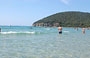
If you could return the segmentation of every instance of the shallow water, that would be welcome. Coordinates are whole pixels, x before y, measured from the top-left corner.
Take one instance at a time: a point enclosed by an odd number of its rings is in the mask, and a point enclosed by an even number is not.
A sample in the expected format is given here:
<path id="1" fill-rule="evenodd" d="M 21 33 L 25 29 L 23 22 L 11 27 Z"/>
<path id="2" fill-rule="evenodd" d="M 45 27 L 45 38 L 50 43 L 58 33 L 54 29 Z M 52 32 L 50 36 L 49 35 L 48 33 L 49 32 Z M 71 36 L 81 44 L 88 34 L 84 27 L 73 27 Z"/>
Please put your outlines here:
<path id="1" fill-rule="evenodd" d="M 0 34 L 0 57 L 3 58 L 90 58 L 90 51 L 89 53 L 90 49 L 90 30 L 86 30 L 86 33 L 84 34 L 82 34 L 81 29 L 80 27 L 78 31 L 73 28 L 69 28 L 63 27 L 63 32 L 62 34 L 58 34 L 58 32 L 57 28 L 48 28 L 38 27 L 22 26 L 0 26 L 2 28 L 2 32 Z"/>

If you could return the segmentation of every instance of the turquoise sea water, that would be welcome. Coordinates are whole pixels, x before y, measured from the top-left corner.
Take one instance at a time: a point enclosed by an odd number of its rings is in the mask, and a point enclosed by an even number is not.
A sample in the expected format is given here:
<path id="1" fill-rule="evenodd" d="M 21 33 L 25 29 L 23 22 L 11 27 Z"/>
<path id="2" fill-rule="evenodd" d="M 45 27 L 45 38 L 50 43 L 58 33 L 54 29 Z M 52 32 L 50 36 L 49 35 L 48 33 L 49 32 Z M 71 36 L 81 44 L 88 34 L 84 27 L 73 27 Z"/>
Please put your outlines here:
<path id="1" fill-rule="evenodd" d="M 0 26 L 2 32 L 0 34 L 0 58 L 90 58 L 90 30 L 87 30 L 86 28 L 86 32 L 87 33 L 83 34 L 80 27 L 78 30 L 78 32 L 76 29 L 72 28 L 63 27 L 63 32 L 62 34 L 58 34 L 58 32 L 57 28 L 48 28 L 40 27 L 24 26 Z"/>

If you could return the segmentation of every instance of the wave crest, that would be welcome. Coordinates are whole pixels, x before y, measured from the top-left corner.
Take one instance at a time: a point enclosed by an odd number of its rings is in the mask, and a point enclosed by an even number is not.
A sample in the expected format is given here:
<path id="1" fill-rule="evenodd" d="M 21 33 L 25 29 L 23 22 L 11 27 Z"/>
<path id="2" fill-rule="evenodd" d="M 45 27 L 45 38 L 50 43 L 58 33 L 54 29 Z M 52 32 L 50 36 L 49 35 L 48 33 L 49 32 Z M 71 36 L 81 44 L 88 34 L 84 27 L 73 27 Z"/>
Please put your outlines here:
<path id="1" fill-rule="evenodd" d="M 9 31 L 5 32 L 0 32 L 0 34 L 35 34 L 34 30 L 33 32 L 27 31 L 20 32 L 12 31 Z"/>

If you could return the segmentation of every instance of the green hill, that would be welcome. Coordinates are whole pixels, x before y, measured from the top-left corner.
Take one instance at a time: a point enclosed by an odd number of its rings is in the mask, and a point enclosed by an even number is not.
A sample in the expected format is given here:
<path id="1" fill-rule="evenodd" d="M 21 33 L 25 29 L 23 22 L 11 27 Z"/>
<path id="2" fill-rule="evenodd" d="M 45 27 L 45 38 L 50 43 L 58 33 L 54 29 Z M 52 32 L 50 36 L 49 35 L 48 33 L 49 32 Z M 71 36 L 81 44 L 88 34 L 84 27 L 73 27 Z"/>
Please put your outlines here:
<path id="1" fill-rule="evenodd" d="M 72 11 L 68 11 L 70 12 L 62 12 L 54 14 L 39 20 L 33 23 L 33 26 L 46 26 L 50 27 L 57 26 L 72 27 L 90 27 L 90 13 L 82 12 Z"/>

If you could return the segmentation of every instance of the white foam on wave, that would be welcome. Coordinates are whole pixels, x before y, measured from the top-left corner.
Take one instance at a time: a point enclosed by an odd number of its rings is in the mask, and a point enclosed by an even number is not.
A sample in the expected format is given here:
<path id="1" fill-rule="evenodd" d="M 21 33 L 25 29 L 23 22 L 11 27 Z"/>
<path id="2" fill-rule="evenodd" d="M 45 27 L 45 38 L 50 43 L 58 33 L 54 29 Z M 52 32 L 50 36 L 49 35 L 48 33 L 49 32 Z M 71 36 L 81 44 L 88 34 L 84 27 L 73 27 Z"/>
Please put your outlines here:
<path id="1" fill-rule="evenodd" d="M 24 34 L 34 34 L 36 32 L 32 31 L 34 32 L 26 31 L 20 32 L 12 31 L 8 31 L 6 32 L 0 32 L 2 34 L 21 34 L 19 33 Z"/>
<path id="2" fill-rule="evenodd" d="M 64 31 L 62 32 L 67 32 L 68 33 L 70 31 Z"/>

